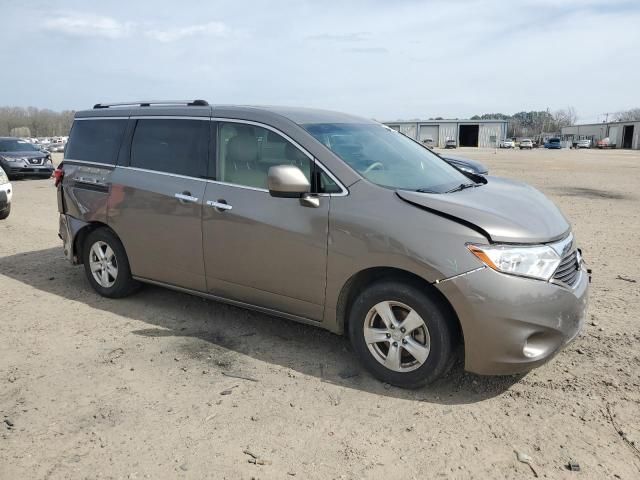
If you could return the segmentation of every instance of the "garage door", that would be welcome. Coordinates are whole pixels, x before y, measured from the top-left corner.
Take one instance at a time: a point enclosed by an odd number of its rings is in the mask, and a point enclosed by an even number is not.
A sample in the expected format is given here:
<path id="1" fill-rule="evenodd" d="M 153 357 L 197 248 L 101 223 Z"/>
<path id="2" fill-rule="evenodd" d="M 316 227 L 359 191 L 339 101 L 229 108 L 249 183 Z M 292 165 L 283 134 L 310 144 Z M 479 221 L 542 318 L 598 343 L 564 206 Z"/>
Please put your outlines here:
<path id="1" fill-rule="evenodd" d="M 438 136 L 439 134 L 438 129 L 438 125 L 420 125 L 419 139 L 418 140 L 423 143 L 425 140 L 430 139 L 433 141 L 434 146 L 438 146 Z"/>
<path id="2" fill-rule="evenodd" d="M 479 135 L 478 147 L 493 148 L 497 147 L 498 143 L 502 138 L 502 130 L 501 125 L 497 124 L 480 124 Z"/>
<path id="3" fill-rule="evenodd" d="M 612 126 L 610 127 L 609 128 L 609 132 L 608 136 L 610 140 L 610 144 L 615 145 L 617 149 L 621 147 L 621 139 L 620 130 L 618 126 Z"/>

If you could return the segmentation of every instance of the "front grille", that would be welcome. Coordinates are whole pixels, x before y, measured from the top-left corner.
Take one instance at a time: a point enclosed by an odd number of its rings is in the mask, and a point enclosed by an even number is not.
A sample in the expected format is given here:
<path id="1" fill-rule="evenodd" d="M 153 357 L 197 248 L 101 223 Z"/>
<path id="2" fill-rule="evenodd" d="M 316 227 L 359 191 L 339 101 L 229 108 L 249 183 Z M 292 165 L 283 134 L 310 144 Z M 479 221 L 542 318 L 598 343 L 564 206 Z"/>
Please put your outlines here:
<path id="1" fill-rule="evenodd" d="M 42 165 L 43 161 L 43 159 L 41 158 L 31 158 L 28 160 L 30 164 L 35 165 Z"/>
<path id="2" fill-rule="evenodd" d="M 578 250 L 575 249 L 563 257 L 561 262 L 554 274 L 553 279 L 560 281 L 570 286 L 574 286 L 578 278 L 579 268 L 580 268 L 578 258 Z"/>

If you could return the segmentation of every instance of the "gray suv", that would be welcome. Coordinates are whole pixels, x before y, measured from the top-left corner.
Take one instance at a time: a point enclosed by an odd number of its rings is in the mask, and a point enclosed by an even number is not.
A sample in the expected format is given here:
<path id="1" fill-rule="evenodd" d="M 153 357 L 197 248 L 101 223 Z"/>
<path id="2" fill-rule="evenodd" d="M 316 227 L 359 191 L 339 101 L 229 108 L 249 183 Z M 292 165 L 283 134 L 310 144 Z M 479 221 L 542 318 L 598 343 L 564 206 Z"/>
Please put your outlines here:
<path id="1" fill-rule="evenodd" d="M 9 178 L 14 179 L 25 177 L 41 177 L 50 178 L 54 169 L 52 163 L 50 154 L 43 152 L 32 144 L 19 138 L 11 137 L 0 137 L 0 168 L 3 168 Z"/>
<path id="2" fill-rule="evenodd" d="M 505 374 L 526 371 L 548 360 L 579 333 L 586 314 L 589 276 L 567 221 L 553 203 L 536 189 L 516 181 L 462 172 L 417 143 L 377 122 L 340 113 L 300 108 L 213 106 L 202 100 L 183 102 L 138 102 L 123 104 L 100 104 L 76 114 L 64 160 L 56 175 L 61 236 L 68 260 L 83 265 L 89 282 L 101 296 L 124 297 L 146 282 L 311 324 L 348 336 L 360 360 L 377 378 L 398 386 L 417 387 L 441 377 L 461 350 L 466 370 L 482 374 Z"/>

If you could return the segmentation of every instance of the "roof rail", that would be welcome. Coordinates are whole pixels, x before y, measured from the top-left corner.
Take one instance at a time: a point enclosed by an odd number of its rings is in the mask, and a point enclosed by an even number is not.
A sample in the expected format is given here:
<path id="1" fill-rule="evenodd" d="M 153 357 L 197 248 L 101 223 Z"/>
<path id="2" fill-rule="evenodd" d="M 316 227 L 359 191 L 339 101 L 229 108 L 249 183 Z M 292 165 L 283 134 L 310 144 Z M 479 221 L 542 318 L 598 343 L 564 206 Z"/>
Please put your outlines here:
<path id="1" fill-rule="evenodd" d="M 162 101 L 137 101 L 114 103 L 98 103 L 93 106 L 93 109 L 101 109 L 113 107 L 137 106 L 144 107 L 148 107 L 152 105 L 175 105 L 198 106 L 208 106 L 209 104 L 206 100 L 198 99 L 193 100 Z"/>

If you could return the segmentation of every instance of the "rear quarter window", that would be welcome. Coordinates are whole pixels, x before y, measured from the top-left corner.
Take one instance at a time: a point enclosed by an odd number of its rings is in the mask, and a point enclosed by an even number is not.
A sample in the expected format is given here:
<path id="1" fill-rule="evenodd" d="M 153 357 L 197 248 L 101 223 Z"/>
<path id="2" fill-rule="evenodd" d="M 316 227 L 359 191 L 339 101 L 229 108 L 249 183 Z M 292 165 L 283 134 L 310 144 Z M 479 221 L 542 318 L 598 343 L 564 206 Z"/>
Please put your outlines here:
<path id="1" fill-rule="evenodd" d="M 209 134 L 210 130 L 210 122 L 202 120 L 174 119 L 142 119 L 137 121 L 132 143 L 130 166 L 143 169 L 194 177 L 205 177 L 207 172 Z"/>
<path id="2" fill-rule="evenodd" d="M 118 152 L 127 123 L 127 119 L 93 119 L 79 120 L 74 120 L 65 154 L 65 159 L 72 160 L 78 160 L 112 165 L 116 164 Z"/>

